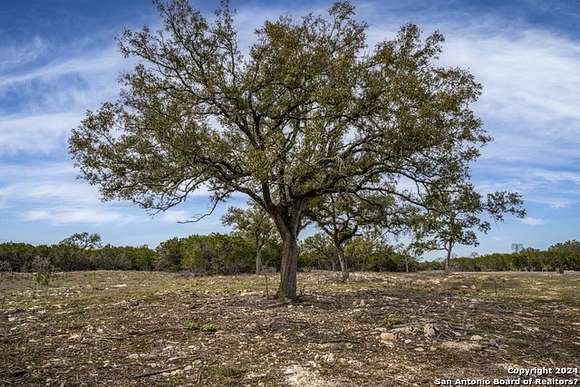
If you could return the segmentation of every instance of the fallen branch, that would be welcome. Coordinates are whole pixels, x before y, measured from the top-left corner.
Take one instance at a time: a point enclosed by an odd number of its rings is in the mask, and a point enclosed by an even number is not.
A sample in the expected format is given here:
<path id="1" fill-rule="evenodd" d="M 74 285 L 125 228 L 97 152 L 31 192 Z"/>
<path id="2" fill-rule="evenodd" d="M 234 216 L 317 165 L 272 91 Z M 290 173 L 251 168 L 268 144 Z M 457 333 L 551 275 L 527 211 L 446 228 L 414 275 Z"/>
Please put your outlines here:
<path id="1" fill-rule="evenodd" d="M 124 340 L 128 338 L 129 337 L 117 336 L 93 336 L 98 339 L 109 340 Z"/>
<path id="2" fill-rule="evenodd" d="M 171 368 L 153 371 L 147 372 L 144 373 L 131 376 L 132 379 L 134 379 L 152 376 L 168 372 L 170 372 L 185 368 L 187 366 L 185 365 L 183 366 L 173 367 Z"/>
<path id="3" fill-rule="evenodd" d="M 330 339 L 332 340 L 317 341 L 318 344 L 322 344 L 341 343 L 350 343 L 357 344 L 361 342 L 359 340 L 343 339 Z"/>

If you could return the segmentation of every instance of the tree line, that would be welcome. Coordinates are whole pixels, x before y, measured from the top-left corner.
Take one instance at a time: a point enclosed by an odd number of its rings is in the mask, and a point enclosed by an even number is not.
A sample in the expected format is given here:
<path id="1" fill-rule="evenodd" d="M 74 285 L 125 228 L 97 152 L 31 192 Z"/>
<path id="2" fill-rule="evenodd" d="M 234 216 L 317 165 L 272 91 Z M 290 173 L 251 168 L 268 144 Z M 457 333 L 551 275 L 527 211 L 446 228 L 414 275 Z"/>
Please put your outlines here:
<path id="1" fill-rule="evenodd" d="M 134 270 L 185 271 L 198 274 L 235 274 L 255 272 L 257 242 L 248 235 L 241 235 L 235 231 L 229 234 L 194 235 L 182 238 L 173 238 L 163 242 L 154 249 L 143 247 L 102 245 L 99 234 L 78 233 L 54 245 L 36 245 L 10 242 L 0 244 L 0 271 L 35 272 L 40 264 L 48 264 L 53 271 L 111 270 Z M 328 270 L 341 272 L 341 259 L 354 271 L 397 272 L 430 271 L 445 270 L 445 260 L 422 261 L 409 254 L 407 249 L 389 244 L 384 238 L 367 235 L 353 237 L 344 247 L 343 254 L 339 256 L 331 239 L 323 233 L 318 233 L 301 241 L 298 263 L 299 270 Z M 580 242 L 573 240 L 553 245 L 546 250 L 528 248 L 516 253 L 496 253 L 473 257 L 458 257 L 450 259 L 450 266 L 452 271 L 551 271 L 580 270 Z M 279 240 L 271 239 L 260 243 L 260 271 L 279 271 L 282 245 Z"/>
<path id="2" fill-rule="evenodd" d="M 473 257 L 459 257 L 451 259 L 451 269 L 457 271 L 557 271 L 562 272 L 565 270 L 580 270 L 580 242 L 575 240 L 571 240 L 562 243 L 558 243 L 551 246 L 546 250 L 528 248 L 516 253 L 507 254 L 505 253 L 496 253 Z"/>

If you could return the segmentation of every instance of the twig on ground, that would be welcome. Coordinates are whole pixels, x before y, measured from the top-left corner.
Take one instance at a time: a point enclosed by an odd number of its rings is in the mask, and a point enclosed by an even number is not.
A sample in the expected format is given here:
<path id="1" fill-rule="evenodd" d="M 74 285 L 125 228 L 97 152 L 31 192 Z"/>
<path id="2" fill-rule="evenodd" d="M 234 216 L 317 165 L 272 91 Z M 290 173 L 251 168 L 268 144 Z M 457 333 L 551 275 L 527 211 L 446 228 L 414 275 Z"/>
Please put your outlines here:
<path id="1" fill-rule="evenodd" d="M 152 376 L 164 373 L 169 372 L 175 371 L 186 367 L 188 365 L 182 365 L 184 366 L 179 366 L 165 369 L 152 371 L 143 373 L 141 374 L 137 374 L 130 377 L 134 379 Z"/>

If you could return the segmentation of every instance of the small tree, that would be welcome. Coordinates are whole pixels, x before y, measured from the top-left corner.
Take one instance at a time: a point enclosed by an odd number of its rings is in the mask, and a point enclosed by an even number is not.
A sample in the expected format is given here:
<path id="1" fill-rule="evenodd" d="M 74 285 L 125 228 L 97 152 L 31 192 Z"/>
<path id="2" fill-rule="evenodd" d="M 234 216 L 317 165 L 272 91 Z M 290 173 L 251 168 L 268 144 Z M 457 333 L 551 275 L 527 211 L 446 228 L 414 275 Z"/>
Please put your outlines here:
<path id="1" fill-rule="evenodd" d="M 361 236 L 364 230 L 385 228 L 390 226 L 391 212 L 394 202 L 392 197 L 376 195 L 363 195 L 358 193 L 349 195 L 345 194 L 330 194 L 313 201 L 311 206 L 306 210 L 306 216 L 310 219 L 330 238 L 340 265 L 342 282 L 346 281 L 349 276 L 349 270 L 345 254 L 345 245 L 356 236 Z"/>
<path id="2" fill-rule="evenodd" d="M 95 233 L 90 234 L 87 232 L 80 233 L 76 233 L 66 238 L 59 243 L 60 245 L 72 247 L 77 248 L 83 250 L 90 250 L 95 249 L 101 247 L 102 238 L 99 234 Z"/>
<path id="3" fill-rule="evenodd" d="M 233 226 L 235 232 L 241 236 L 250 240 L 254 244 L 256 253 L 255 260 L 255 270 L 256 274 L 260 274 L 262 270 L 262 251 L 264 247 L 273 237 L 276 231 L 274 224 L 268 214 L 262 208 L 251 202 L 247 209 L 243 209 L 234 207 L 230 207 L 227 213 L 222 218 L 222 224 Z"/>
<path id="4" fill-rule="evenodd" d="M 34 279 L 37 284 L 45 286 L 48 286 L 50 283 L 54 269 L 51 263 L 49 258 L 36 256 L 32 263 L 32 269 L 34 272 Z"/>
<path id="5" fill-rule="evenodd" d="M 420 251 L 437 250 L 442 250 L 446 252 L 445 263 L 446 272 L 450 270 L 450 263 L 453 248 L 457 245 L 477 246 L 479 242 L 477 232 L 487 233 L 491 228 L 491 223 L 484 217 L 497 222 L 503 221 L 505 214 L 511 214 L 520 217 L 524 217 L 526 213 L 523 207 L 523 202 L 520 194 L 509 192 L 497 192 L 489 193 L 485 196 L 476 192 L 469 183 L 455 188 L 455 192 L 451 190 L 431 196 L 428 202 L 429 211 L 425 218 L 419 220 L 415 219 L 415 236 L 414 247 Z"/>
<path id="6" fill-rule="evenodd" d="M 12 274 L 12 267 L 9 261 L 5 260 L 0 260 L 0 278 L 1 280 L 4 274 L 4 273 L 11 274 Z"/>

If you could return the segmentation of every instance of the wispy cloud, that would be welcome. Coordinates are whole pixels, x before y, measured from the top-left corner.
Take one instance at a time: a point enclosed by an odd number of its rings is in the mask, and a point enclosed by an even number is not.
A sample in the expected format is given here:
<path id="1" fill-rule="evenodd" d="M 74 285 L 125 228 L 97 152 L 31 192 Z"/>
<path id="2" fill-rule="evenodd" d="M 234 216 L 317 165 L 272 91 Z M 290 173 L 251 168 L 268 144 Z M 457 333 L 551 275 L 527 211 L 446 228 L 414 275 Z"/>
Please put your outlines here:
<path id="1" fill-rule="evenodd" d="M 74 127 L 78 125 L 81 115 L 75 112 L 64 112 L 62 113 L 47 114 L 13 117 L 0 117 L 0 155 L 5 154 L 12 154 L 26 152 L 34 152 L 47 153 L 57 150 L 62 150 L 67 133 Z"/>
<path id="2" fill-rule="evenodd" d="M 48 48 L 45 42 L 38 36 L 34 36 L 27 44 L 14 44 L 6 46 L 0 46 L 0 73 L 6 73 L 36 60 L 44 54 L 46 53 Z"/>
<path id="3" fill-rule="evenodd" d="M 519 221 L 523 224 L 530 225 L 543 225 L 547 222 L 544 219 L 532 217 L 526 217 L 522 219 Z"/>
<path id="4" fill-rule="evenodd" d="M 85 76 L 97 73 L 106 73 L 121 68 L 125 62 L 121 56 L 113 46 L 101 50 L 81 55 L 66 60 L 56 61 L 34 69 L 29 71 L 7 75 L 0 77 L 0 89 L 17 84 L 34 80 L 51 81 L 72 73 L 81 74 Z"/>
<path id="5" fill-rule="evenodd" d="M 450 32 L 442 59 L 444 63 L 469 68 L 484 87 L 482 96 L 476 107 L 483 117 L 496 140 L 484 153 L 487 158 L 524 161 L 542 161 L 556 165 L 568 162 L 573 153 L 565 150 L 562 145 L 566 143 L 580 145 L 580 111 L 577 107 L 577 102 L 580 98 L 580 44 L 567 38 L 542 30 L 527 30 L 516 32 L 496 25 L 492 31 L 470 32 L 463 30 L 461 36 Z"/>
<path id="6" fill-rule="evenodd" d="M 56 58 L 47 64 L 36 66 L 23 66 L 25 70 L 0 73 L 0 148 L 0 154 L 45 153 L 62 153 L 70 130 L 78 125 L 86 110 L 93 109 L 106 100 L 114 97 L 118 92 L 117 76 L 128 64 L 111 44 L 88 52 L 71 52 L 71 57 L 66 59 Z M 15 61 L 23 61 L 27 59 L 23 57 Z"/>
<path id="7" fill-rule="evenodd" d="M 0 175 L 3 180 L 18 179 L 26 179 L 50 177 L 56 177 L 64 175 L 70 175 L 76 172 L 71 162 L 67 162 L 49 161 L 50 162 L 36 163 L 25 162 L 17 164 L 8 164 L 0 165 Z"/>
<path id="8" fill-rule="evenodd" d="M 131 222 L 133 218 L 121 212 L 108 210 L 102 210 L 90 208 L 80 208 L 76 209 L 60 208 L 54 208 L 46 210 L 30 210 L 23 213 L 20 217 L 26 221 L 46 221 L 55 224 L 66 224 L 70 223 L 85 224 L 118 223 L 126 223 Z"/>
<path id="9" fill-rule="evenodd" d="M 186 221 L 191 218 L 191 213 L 181 210 L 168 210 L 160 215 L 160 219 L 162 222 L 169 223 L 176 223 Z"/>

